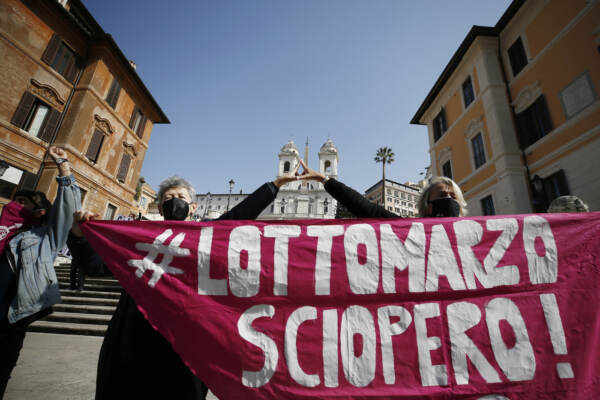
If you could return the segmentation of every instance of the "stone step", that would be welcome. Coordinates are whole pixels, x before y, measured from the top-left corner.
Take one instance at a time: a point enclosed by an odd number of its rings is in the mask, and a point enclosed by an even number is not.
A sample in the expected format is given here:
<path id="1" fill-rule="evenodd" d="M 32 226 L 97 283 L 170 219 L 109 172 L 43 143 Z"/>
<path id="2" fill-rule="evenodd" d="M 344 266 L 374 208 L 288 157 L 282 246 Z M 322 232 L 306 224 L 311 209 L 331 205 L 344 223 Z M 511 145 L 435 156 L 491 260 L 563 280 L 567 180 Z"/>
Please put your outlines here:
<path id="1" fill-rule="evenodd" d="M 51 322 L 59 322 L 81 324 L 88 324 L 107 325 L 111 318 L 111 315 L 91 314 L 80 313 L 62 312 L 53 312 L 53 313 L 44 318 L 43 320 Z"/>
<path id="2" fill-rule="evenodd" d="M 39 320 L 29 325 L 28 330 L 30 332 L 37 332 L 61 334 L 96 336 L 104 337 L 107 328 L 105 325 L 74 323 L 65 323 L 43 320 Z"/>
<path id="3" fill-rule="evenodd" d="M 112 286 L 120 286 L 117 280 L 113 278 L 103 278 L 89 277 L 85 277 L 85 284 L 92 284 Z M 70 276 L 67 274 L 57 273 L 57 277 L 60 283 L 70 283 Z"/>
<path id="4" fill-rule="evenodd" d="M 54 312 L 63 312 L 83 314 L 91 314 L 112 315 L 117 307 L 113 306 L 91 305 L 85 305 L 67 304 L 61 303 L 63 304 L 57 304 L 53 306 Z"/>
<path id="5" fill-rule="evenodd" d="M 117 301 L 120 297 L 120 291 L 114 292 L 116 291 L 99 291 L 91 290 L 91 288 L 86 288 L 86 290 L 80 292 L 73 290 L 68 289 L 68 285 L 65 285 L 66 289 L 61 285 L 60 291 L 62 296 L 77 297 L 96 298 L 117 299 Z"/>
<path id="6" fill-rule="evenodd" d="M 118 303 L 117 299 L 98 298 L 90 297 L 86 297 L 68 296 L 62 295 L 62 304 L 80 305 L 103 306 L 109 306 L 116 307 Z"/>
<path id="7" fill-rule="evenodd" d="M 108 286 L 101 284 L 88 284 L 86 281 L 85 285 L 85 289 L 90 291 L 101 292 L 109 292 L 120 293 L 122 287 L 118 286 Z M 59 286 L 61 290 L 70 290 L 69 287 L 70 285 L 67 283 L 59 282 Z"/>

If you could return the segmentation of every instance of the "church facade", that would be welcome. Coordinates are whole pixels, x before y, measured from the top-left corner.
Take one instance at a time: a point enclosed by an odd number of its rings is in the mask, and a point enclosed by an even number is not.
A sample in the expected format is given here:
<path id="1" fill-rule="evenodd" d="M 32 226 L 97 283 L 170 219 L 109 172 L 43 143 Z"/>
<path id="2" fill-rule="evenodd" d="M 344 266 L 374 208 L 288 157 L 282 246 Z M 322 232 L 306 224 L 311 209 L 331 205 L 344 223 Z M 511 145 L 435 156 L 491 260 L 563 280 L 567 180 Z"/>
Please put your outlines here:
<path id="1" fill-rule="evenodd" d="M 325 190 L 322 183 L 314 181 L 296 181 L 282 186 L 274 202 L 259 215 L 259 220 L 306 219 L 320 219 L 335 218 L 337 203 Z M 197 195 L 198 208 L 195 219 L 215 219 L 245 199 L 249 195 L 244 193 L 226 194 L 201 194 Z M 311 167 L 332 178 L 337 178 L 339 157 L 337 148 L 330 138 L 321 147 L 318 154 L 319 164 L 318 168 Z M 277 177 L 283 176 L 293 172 L 297 165 L 300 154 L 294 142 L 291 140 L 282 147 L 278 155 L 278 162 Z M 308 166 L 308 140 L 305 146 L 304 161 Z"/>

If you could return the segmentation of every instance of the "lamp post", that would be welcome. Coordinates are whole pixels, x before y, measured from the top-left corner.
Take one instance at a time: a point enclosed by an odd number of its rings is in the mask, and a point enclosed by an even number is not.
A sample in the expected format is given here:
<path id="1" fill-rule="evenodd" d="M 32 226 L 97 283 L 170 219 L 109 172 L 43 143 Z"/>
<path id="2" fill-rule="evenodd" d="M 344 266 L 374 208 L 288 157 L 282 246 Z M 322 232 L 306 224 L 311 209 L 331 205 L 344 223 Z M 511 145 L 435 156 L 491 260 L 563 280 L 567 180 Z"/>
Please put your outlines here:
<path id="1" fill-rule="evenodd" d="M 235 183 L 233 179 L 230 179 L 229 184 L 229 193 L 227 205 L 227 211 L 229 211 L 230 205 L 230 201 L 231 197 L 232 189 Z"/>
<path id="2" fill-rule="evenodd" d="M 202 220 L 205 220 L 208 212 L 209 206 L 210 208 L 211 197 L 211 193 L 209 192 L 207 192 L 206 197 L 206 205 L 202 218 Z"/>

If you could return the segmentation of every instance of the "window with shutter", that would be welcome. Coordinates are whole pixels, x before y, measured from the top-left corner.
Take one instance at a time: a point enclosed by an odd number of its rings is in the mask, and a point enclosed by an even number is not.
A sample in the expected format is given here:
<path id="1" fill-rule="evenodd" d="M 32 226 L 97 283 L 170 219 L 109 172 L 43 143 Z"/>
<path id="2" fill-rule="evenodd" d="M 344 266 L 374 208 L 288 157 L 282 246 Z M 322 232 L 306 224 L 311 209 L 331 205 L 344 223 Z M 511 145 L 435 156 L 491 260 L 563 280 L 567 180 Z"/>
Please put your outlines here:
<path id="1" fill-rule="evenodd" d="M 93 134 L 90 144 L 86 153 L 87 158 L 94 163 L 98 161 L 100 150 L 103 143 L 104 138 L 104 134 L 100 129 L 96 129 Z"/>
<path id="2" fill-rule="evenodd" d="M 58 35 L 54 34 L 51 39 L 41 59 L 47 64 L 49 65 L 56 71 L 72 83 L 74 82 L 79 72 L 79 68 L 77 64 L 77 56 L 73 50 L 65 44 Z"/>
<path id="3" fill-rule="evenodd" d="M 519 37 L 508 50 L 508 53 L 512 71 L 515 77 L 528 63 L 527 57 L 521 38 Z"/>
<path id="4" fill-rule="evenodd" d="M 481 133 L 479 133 L 471 141 L 472 145 L 472 149 L 474 160 L 475 169 L 477 169 L 484 164 L 486 161 L 482 137 Z"/>
<path id="5" fill-rule="evenodd" d="M 105 220 L 113 220 L 115 216 L 117 211 L 117 207 L 109 203 L 105 212 L 104 219 Z"/>
<path id="6" fill-rule="evenodd" d="M 44 102 L 29 92 L 25 92 L 12 118 L 11 123 L 20 128 L 26 131 L 33 136 L 36 136 L 47 142 L 51 141 L 60 119 L 61 113 L 54 109 Z"/>
<path id="7" fill-rule="evenodd" d="M 121 88 L 120 84 L 117 79 L 113 79 L 111 86 L 106 99 L 107 103 L 114 109 L 118 100 L 120 94 Z"/>
<path id="8" fill-rule="evenodd" d="M 516 115 L 516 120 L 519 142 L 522 149 L 526 148 L 540 139 L 550 132 L 553 128 L 548 108 L 544 96 L 540 95 L 534 103 L 522 112 Z"/>
<path id="9" fill-rule="evenodd" d="M 62 42 L 60 38 L 57 34 L 54 34 L 50 40 L 46 49 L 41 59 L 47 64 L 51 65 L 52 64 L 58 50 L 58 48 L 61 42 Z"/>
<path id="10" fill-rule="evenodd" d="M 38 136 L 40 139 L 47 142 L 51 142 L 58 125 L 61 115 L 61 113 L 52 108 L 49 114 L 41 131 Z"/>
<path id="11" fill-rule="evenodd" d="M 121 161 L 117 175 L 117 178 L 119 182 L 124 183 L 126 179 L 131 160 L 131 156 L 127 154 L 124 154 L 121 160 Z"/>
<path id="12" fill-rule="evenodd" d="M 140 139 L 143 138 L 144 131 L 147 119 L 145 116 L 142 116 L 142 120 L 136 132 L 137 135 Z"/>
<path id="13" fill-rule="evenodd" d="M 444 163 L 442 167 L 442 172 L 443 176 L 447 177 L 451 179 L 453 178 L 452 175 L 452 170 L 451 166 L 450 161 L 448 161 Z"/>
<path id="14" fill-rule="evenodd" d="M 444 134 L 447 129 L 447 126 L 445 112 L 445 108 L 442 108 L 438 115 L 434 118 L 433 122 L 434 136 L 434 141 L 437 141 Z"/>
<path id="15" fill-rule="evenodd" d="M 474 99 L 474 92 L 471 77 L 469 76 L 462 86 L 464 105 L 466 109 Z"/>
<path id="16" fill-rule="evenodd" d="M 136 106 L 133 111 L 129 124 L 129 126 L 136 135 L 141 138 L 143 137 L 143 130 L 145 126 L 146 119 L 140 109 Z"/>
<path id="17" fill-rule="evenodd" d="M 25 92 L 23 95 L 11 121 L 12 124 L 18 127 L 23 129 L 25 127 L 28 117 L 37 98 L 29 92 Z"/>

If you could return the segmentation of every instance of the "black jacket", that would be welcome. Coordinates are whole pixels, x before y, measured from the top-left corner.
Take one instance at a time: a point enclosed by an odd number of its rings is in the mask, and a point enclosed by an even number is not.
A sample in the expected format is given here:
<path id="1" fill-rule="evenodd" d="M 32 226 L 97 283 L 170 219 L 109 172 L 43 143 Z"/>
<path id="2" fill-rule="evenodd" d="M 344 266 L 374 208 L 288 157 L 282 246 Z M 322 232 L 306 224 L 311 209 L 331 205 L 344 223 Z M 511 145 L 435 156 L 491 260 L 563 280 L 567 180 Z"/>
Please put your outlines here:
<path id="1" fill-rule="evenodd" d="M 376 204 L 369 201 L 362 195 L 353 189 L 334 179 L 329 179 L 324 186 L 326 191 L 340 203 L 344 206 L 354 215 L 359 218 L 401 218 L 401 216 L 395 214 Z"/>
<path id="2" fill-rule="evenodd" d="M 123 291 L 115 312 L 109 324 L 100 353 L 98 367 L 96 389 L 96 400 L 141 399 L 147 400 L 158 399 L 196 400 L 205 398 L 207 391 L 206 387 L 187 367 L 165 338 L 148 323 L 130 296 Z M 275 198 L 278 190 L 271 182 L 263 185 L 230 211 L 223 215 L 218 219 L 255 219 Z M 89 245 L 87 251 L 93 251 Z"/>

